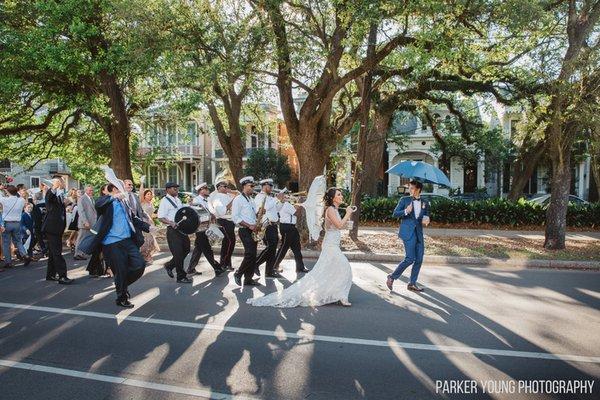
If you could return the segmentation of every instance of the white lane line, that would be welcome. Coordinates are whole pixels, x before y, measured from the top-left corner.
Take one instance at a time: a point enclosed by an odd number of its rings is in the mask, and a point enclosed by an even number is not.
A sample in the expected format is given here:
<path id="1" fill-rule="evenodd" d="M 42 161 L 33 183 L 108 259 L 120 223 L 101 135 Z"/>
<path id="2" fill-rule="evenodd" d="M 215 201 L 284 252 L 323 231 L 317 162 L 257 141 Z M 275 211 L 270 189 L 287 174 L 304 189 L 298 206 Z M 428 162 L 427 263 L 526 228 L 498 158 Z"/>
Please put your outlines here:
<path id="1" fill-rule="evenodd" d="M 233 395 L 215 392 L 209 389 L 190 388 L 147 381 L 125 378 L 121 377 L 80 371 L 34 364 L 19 362 L 11 360 L 0 359 L 0 366 L 19 369 L 53 374 L 67 376 L 89 380 L 105 382 L 109 383 L 155 390 L 172 393 L 182 394 L 209 399 L 228 400 L 256 400 L 256 397 L 242 396 Z"/>
<path id="2" fill-rule="evenodd" d="M 466 346 L 451 346 L 403 342 L 398 342 L 393 338 L 386 340 L 378 340 L 319 335 L 315 335 L 308 333 L 299 333 L 283 332 L 286 339 L 298 339 L 302 340 L 371 346 L 445 352 L 451 352 L 510 357 L 567 361 L 589 363 L 600 363 L 600 356 L 591 356 L 556 354 L 541 352 L 536 352 L 482 348 L 477 348 Z M 281 330 L 276 331 L 218 325 L 160 319 L 148 317 L 124 316 L 97 312 L 20 304 L 0 302 L 0 307 L 4 308 L 72 315 L 121 321 L 189 328 L 201 330 L 208 330 L 271 337 L 280 339 L 282 334 Z"/>

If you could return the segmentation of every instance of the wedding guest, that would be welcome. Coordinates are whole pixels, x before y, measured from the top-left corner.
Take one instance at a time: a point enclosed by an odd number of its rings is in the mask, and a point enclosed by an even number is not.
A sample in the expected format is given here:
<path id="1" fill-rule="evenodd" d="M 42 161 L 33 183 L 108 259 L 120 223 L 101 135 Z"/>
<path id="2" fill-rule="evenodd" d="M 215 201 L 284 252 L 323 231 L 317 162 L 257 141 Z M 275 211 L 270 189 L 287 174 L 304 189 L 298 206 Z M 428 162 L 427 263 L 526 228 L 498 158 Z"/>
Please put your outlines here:
<path id="1" fill-rule="evenodd" d="M 26 251 L 29 257 L 32 257 L 33 251 L 32 243 L 33 241 L 33 220 L 31 215 L 33 207 L 30 203 L 27 203 L 24 208 L 21 218 L 21 227 L 22 241 L 24 245 Z M 27 245 L 28 238 L 30 243 Z"/>
<path id="2" fill-rule="evenodd" d="M 155 211 L 153 201 L 154 196 L 151 189 L 144 189 L 144 176 L 142 176 L 140 180 L 140 185 L 139 192 L 141 197 L 139 200 L 142 213 L 142 219 L 149 224 L 151 229 L 149 233 L 143 232 L 144 239 L 144 243 L 140 249 L 142 255 L 146 262 L 151 263 L 154 254 L 160 251 L 160 248 L 156 239 L 155 234 L 156 230 L 154 222 Z"/>
<path id="3" fill-rule="evenodd" d="M 5 197 L 0 197 L 0 205 L 2 205 L 2 210 L 4 230 L 2 234 L 3 240 L 3 251 L 5 268 L 12 268 L 11 242 L 14 244 L 18 252 L 24 259 L 26 265 L 30 264 L 31 260 L 24 248 L 22 240 L 21 229 L 21 217 L 25 204 L 25 200 L 18 196 L 18 189 L 14 186 L 10 185 L 5 188 L 0 184 L 0 192 L 4 192 L 8 195 Z"/>

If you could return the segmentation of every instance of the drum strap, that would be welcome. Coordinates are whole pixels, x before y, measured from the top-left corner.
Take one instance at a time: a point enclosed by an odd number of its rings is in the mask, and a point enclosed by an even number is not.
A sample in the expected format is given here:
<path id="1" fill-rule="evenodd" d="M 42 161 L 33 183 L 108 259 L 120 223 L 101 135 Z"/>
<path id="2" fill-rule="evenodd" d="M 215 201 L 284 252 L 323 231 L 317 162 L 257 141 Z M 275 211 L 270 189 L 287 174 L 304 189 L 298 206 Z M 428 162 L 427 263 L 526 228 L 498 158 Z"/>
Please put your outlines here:
<path id="1" fill-rule="evenodd" d="M 171 205 L 177 209 L 178 209 L 178 207 L 174 201 L 167 196 L 164 197 L 169 201 Z"/>

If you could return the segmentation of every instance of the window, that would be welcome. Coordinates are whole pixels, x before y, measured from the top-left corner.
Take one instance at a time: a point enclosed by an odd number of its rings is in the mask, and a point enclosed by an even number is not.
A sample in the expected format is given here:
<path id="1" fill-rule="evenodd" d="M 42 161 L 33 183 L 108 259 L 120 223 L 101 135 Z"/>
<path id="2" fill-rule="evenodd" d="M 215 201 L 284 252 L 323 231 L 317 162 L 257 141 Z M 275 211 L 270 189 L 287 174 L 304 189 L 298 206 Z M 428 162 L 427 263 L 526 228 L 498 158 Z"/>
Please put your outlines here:
<path id="1" fill-rule="evenodd" d="M 148 172 L 149 173 L 149 177 L 148 181 L 149 187 L 158 187 L 159 185 L 158 172 L 158 168 L 155 166 L 150 166 Z"/>
<path id="2" fill-rule="evenodd" d="M 169 146 L 173 146 L 177 144 L 177 137 L 176 126 L 174 125 L 169 125 L 167 128 L 168 140 L 168 144 Z"/>
<path id="3" fill-rule="evenodd" d="M 40 179 L 41 178 L 32 176 L 31 178 L 30 176 L 30 188 L 39 187 L 40 183 Z"/>
<path id="4" fill-rule="evenodd" d="M 196 146 L 200 145 L 199 144 L 199 138 L 197 134 L 197 126 L 195 122 L 190 122 L 187 124 L 187 128 L 188 142 Z"/>
<path id="5" fill-rule="evenodd" d="M 178 181 L 177 174 L 177 166 L 175 165 L 173 165 L 169 167 L 167 171 L 168 178 L 167 180 L 171 182 L 176 182 Z"/>
<path id="6" fill-rule="evenodd" d="M 251 138 L 251 144 L 250 146 L 251 148 L 255 148 L 259 147 L 259 138 L 255 128 L 256 127 L 252 127 L 250 138 Z"/>

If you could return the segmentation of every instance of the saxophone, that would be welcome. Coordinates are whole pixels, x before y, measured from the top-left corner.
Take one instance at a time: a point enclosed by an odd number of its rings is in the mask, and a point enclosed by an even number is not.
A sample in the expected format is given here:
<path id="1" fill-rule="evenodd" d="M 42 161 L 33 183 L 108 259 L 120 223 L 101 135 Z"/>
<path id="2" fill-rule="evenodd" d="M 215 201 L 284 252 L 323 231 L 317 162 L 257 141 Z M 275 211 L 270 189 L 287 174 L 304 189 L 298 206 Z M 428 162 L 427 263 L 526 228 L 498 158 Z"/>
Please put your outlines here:
<path id="1" fill-rule="evenodd" d="M 257 221 L 256 230 L 252 234 L 253 239 L 257 242 L 260 242 L 264 237 L 266 227 L 270 224 L 268 220 L 263 224 L 262 219 L 265 213 L 265 205 L 267 198 L 266 193 L 263 201 L 257 213 Z"/>

